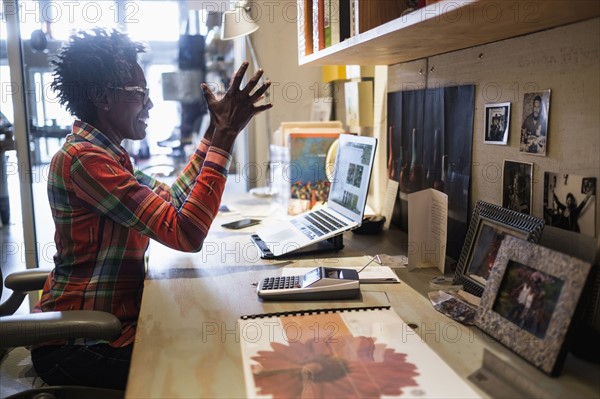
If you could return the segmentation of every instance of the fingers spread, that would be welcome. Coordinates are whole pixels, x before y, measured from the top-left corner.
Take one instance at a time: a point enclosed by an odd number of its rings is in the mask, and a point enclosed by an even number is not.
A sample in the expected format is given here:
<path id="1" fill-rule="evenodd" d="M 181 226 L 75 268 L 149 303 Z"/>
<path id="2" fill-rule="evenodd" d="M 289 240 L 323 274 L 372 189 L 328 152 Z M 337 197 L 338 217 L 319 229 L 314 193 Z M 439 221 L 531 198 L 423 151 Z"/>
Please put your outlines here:
<path id="1" fill-rule="evenodd" d="M 262 69 L 259 69 L 248 82 L 244 90 L 248 93 L 252 92 L 252 91 L 256 86 L 260 80 L 264 72 Z"/>
<path id="2" fill-rule="evenodd" d="M 255 114 L 257 114 L 264 111 L 269 109 L 272 108 L 273 104 L 271 103 L 262 105 L 258 106 L 255 106 L 254 108 Z"/>
<path id="3" fill-rule="evenodd" d="M 252 101 L 255 102 L 259 100 L 264 94 L 268 89 L 270 87 L 271 83 L 270 81 L 267 81 L 252 94 Z"/>
<path id="4" fill-rule="evenodd" d="M 232 90 L 235 91 L 239 90 L 245 74 L 249 65 L 248 61 L 244 61 L 234 76 L 234 77 L 228 91 L 226 92 L 231 93 Z"/>
<path id="5" fill-rule="evenodd" d="M 210 89 L 207 84 L 203 83 L 201 84 L 201 88 L 203 91 L 204 96 L 207 102 L 209 102 L 216 99 L 215 98 L 213 93 Z"/>

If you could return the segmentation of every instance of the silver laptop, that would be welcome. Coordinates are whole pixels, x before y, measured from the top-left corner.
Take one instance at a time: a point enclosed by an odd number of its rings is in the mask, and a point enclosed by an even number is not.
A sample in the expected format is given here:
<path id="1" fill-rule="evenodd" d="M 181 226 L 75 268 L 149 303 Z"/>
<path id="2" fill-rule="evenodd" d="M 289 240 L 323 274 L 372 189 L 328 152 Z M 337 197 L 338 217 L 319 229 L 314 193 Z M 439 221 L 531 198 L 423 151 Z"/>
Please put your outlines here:
<path id="1" fill-rule="evenodd" d="M 293 253 L 312 245 L 326 241 L 335 244 L 333 239 L 345 231 L 358 227 L 362 221 L 367 199 L 377 142 L 376 138 L 341 134 L 333 171 L 333 178 L 331 184 L 326 207 L 301 214 L 275 225 L 266 226 L 251 235 L 251 239 L 258 248 L 263 258 L 274 258 Z"/>

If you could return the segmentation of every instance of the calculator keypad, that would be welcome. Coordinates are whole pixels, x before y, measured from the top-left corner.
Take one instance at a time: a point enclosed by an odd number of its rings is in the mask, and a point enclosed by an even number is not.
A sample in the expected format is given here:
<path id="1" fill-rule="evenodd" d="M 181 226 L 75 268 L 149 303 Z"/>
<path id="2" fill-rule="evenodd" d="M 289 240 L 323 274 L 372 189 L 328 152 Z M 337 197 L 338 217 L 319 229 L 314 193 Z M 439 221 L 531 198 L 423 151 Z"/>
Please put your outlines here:
<path id="1" fill-rule="evenodd" d="M 298 275 L 296 276 L 292 276 L 272 277 L 263 279 L 262 284 L 260 289 L 263 290 L 280 289 L 301 288 L 300 280 L 304 276 Z"/>

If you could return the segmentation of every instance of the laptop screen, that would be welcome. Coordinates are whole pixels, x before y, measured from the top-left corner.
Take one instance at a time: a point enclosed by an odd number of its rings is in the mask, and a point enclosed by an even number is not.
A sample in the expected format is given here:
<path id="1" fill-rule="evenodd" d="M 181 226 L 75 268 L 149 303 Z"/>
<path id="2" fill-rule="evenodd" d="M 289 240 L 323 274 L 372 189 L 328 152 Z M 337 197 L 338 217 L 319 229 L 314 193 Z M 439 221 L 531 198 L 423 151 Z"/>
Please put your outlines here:
<path id="1" fill-rule="evenodd" d="M 377 140 L 372 137 L 357 136 L 343 133 L 339 138 L 339 145 L 333 172 L 334 176 L 331 183 L 328 201 L 328 206 L 348 218 L 361 224 L 363 216 L 369 189 L 370 178 L 373 166 Z"/>

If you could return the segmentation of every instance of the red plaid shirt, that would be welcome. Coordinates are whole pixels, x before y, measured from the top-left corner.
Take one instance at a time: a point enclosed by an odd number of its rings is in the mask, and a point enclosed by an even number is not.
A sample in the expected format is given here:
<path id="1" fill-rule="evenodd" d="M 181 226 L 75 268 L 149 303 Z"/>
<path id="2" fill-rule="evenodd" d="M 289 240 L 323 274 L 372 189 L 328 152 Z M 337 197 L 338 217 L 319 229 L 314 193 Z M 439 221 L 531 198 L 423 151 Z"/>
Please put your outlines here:
<path id="1" fill-rule="evenodd" d="M 229 153 L 210 146 L 209 142 L 203 140 L 176 182 L 170 187 L 133 168 L 128 153 L 122 147 L 111 142 L 91 125 L 77 120 L 61 149 L 53 158 L 50 167 L 48 185 L 49 201 L 56 229 L 55 240 L 57 251 L 54 257 L 55 268 L 48 278 L 35 311 L 98 310 L 114 313 L 124 325 L 121 336 L 109 345 L 119 347 L 133 343 L 140 306 L 145 274 L 144 254 L 151 238 L 175 249 L 188 252 L 199 251 L 217 212 L 226 181 L 226 174 L 231 158 Z M 101 342 L 81 339 L 69 343 L 90 345 Z"/>

